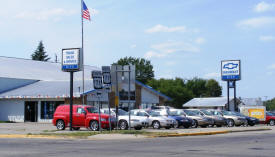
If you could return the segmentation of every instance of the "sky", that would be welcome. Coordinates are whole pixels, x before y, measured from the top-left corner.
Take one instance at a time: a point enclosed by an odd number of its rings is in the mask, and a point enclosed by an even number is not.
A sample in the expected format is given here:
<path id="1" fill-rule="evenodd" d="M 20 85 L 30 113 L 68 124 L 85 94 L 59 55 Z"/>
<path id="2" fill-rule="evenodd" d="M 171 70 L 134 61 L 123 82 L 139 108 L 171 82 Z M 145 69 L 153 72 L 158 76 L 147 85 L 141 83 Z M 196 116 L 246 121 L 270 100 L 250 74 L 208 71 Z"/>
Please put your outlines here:
<path id="1" fill-rule="evenodd" d="M 275 1 L 269 0 L 171 0 L 90 0 L 84 0 L 91 13 L 92 22 L 84 20 L 84 60 L 85 64 L 99 67 L 109 65 L 126 56 L 141 57 L 150 60 L 154 68 L 155 78 L 172 78 L 179 77 L 185 79 L 190 79 L 197 77 L 208 79 L 216 79 L 223 86 L 223 95 L 226 96 L 226 82 L 222 81 L 220 76 L 221 60 L 241 59 L 242 79 L 237 82 L 237 97 L 270 99 L 275 97 Z M 81 47 L 81 9 L 80 0 L 12 0 L 6 1 L 0 0 L 0 56 L 24 58 L 29 58 L 36 48 L 41 39 L 43 42 L 47 53 L 54 61 L 55 53 L 60 61 L 62 48 Z M 233 96 L 233 89 L 229 94 Z"/>

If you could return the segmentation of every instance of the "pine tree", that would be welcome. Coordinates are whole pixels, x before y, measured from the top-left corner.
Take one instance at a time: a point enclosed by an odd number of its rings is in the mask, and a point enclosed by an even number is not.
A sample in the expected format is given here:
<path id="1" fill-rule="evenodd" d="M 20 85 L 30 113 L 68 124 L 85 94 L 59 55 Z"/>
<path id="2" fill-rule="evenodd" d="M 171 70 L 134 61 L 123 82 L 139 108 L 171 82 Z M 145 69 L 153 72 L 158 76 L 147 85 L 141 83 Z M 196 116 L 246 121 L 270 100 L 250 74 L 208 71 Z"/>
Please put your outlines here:
<path id="1" fill-rule="evenodd" d="M 34 53 L 31 55 L 32 59 L 32 60 L 47 61 L 50 59 L 46 53 L 44 49 L 44 46 L 42 41 L 40 41 L 38 46 Z"/>

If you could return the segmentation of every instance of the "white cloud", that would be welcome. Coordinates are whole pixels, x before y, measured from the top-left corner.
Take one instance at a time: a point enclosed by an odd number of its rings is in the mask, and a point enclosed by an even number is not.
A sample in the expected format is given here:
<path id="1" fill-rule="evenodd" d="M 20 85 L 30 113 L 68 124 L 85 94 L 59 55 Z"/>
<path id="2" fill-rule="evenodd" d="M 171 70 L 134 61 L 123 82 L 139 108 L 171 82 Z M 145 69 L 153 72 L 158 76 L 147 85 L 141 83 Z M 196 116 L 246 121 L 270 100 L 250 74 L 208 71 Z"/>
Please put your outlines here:
<path id="1" fill-rule="evenodd" d="M 274 41 L 275 40 L 275 36 L 260 36 L 259 39 L 261 41 L 267 42 L 270 41 Z"/>
<path id="2" fill-rule="evenodd" d="M 56 20 L 63 16 L 69 16 L 77 13 L 77 11 L 73 10 L 68 10 L 61 8 L 55 8 L 55 9 L 39 11 L 40 12 L 30 12 L 24 11 L 26 12 L 21 12 L 15 15 L 15 18 L 22 19 L 33 19 L 41 21 L 48 20 L 52 18 L 55 20 Z"/>
<path id="3" fill-rule="evenodd" d="M 146 33 L 150 33 L 165 32 L 193 32 L 195 33 L 200 31 L 197 29 L 187 29 L 186 26 L 179 26 L 173 27 L 169 27 L 159 24 L 157 25 L 156 25 L 153 27 L 146 30 L 145 31 Z"/>
<path id="4" fill-rule="evenodd" d="M 150 47 L 161 52 L 163 52 L 167 54 L 178 52 L 199 52 L 200 50 L 199 48 L 190 43 L 184 42 L 165 42 L 167 43 L 155 44 Z"/>
<path id="5" fill-rule="evenodd" d="M 206 43 L 205 42 L 206 40 L 204 38 L 200 37 L 196 39 L 195 38 L 195 43 L 200 44 Z"/>
<path id="6" fill-rule="evenodd" d="M 221 74 L 216 72 L 213 72 L 211 73 L 206 74 L 205 73 L 204 78 L 208 79 L 215 78 L 219 78 Z"/>
<path id="7" fill-rule="evenodd" d="M 154 51 L 149 51 L 145 53 L 144 57 L 147 59 L 154 58 L 159 58 L 167 56 L 163 53 L 158 53 Z"/>
<path id="8" fill-rule="evenodd" d="M 275 70 L 275 63 L 267 67 L 268 69 Z"/>
<path id="9" fill-rule="evenodd" d="M 173 66 L 177 64 L 177 62 L 173 61 L 169 61 L 165 62 L 165 65 L 169 66 Z"/>
<path id="10" fill-rule="evenodd" d="M 266 73 L 268 76 L 274 75 L 272 74 L 274 73 L 270 71 Z"/>
<path id="11" fill-rule="evenodd" d="M 91 9 L 91 15 L 95 15 L 99 14 L 99 11 L 95 9 Z"/>
<path id="12" fill-rule="evenodd" d="M 255 17 L 257 18 L 252 18 L 241 21 L 237 24 L 238 27 L 243 28 L 258 28 L 271 25 L 275 25 L 275 17 Z"/>
<path id="13" fill-rule="evenodd" d="M 258 13 L 263 12 L 275 10 L 275 3 L 271 4 L 267 3 L 263 1 L 263 2 L 258 3 L 254 8 L 255 13 L 256 12 L 260 12 Z"/>
<path id="14" fill-rule="evenodd" d="M 137 45 L 136 44 L 132 44 L 131 46 L 130 44 L 130 48 L 134 49 L 134 47 L 135 49 Z"/>
<path id="15" fill-rule="evenodd" d="M 170 54 L 178 52 L 194 52 L 192 53 L 199 52 L 200 50 L 200 49 L 192 44 L 193 43 L 181 42 L 166 42 L 164 43 L 151 45 L 151 49 L 153 49 L 153 51 L 148 51 L 145 55 L 146 58 L 154 58 L 152 57 L 158 58 L 165 57 L 169 55 Z"/>

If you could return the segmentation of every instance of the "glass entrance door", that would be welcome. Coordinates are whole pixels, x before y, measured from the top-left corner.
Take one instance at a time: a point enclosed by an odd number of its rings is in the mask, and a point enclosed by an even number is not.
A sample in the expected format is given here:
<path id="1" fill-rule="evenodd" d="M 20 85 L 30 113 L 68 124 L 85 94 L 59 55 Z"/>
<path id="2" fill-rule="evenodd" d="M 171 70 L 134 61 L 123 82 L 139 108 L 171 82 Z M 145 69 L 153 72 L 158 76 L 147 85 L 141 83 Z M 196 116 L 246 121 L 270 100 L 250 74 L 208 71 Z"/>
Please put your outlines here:
<path id="1" fill-rule="evenodd" d="M 26 101 L 25 104 L 25 122 L 37 122 L 37 114 L 38 106 L 38 102 L 34 101 Z"/>

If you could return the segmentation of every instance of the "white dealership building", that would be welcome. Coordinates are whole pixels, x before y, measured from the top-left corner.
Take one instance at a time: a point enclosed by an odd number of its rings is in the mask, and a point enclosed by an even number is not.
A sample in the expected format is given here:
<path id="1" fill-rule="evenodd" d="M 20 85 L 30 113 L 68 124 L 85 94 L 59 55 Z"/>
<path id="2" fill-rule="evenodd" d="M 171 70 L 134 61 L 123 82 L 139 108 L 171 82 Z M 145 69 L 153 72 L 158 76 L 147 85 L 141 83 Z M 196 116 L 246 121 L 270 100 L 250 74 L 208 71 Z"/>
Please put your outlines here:
<path id="1" fill-rule="evenodd" d="M 7 57 L 0 57 L 0 121 L 28 122 L 26 121 L 35 122 L 51 122 L 56 107 L 61 104 L 69 104 L 69 73 L 61 71 L 61 63 L 37 61 L 26 59 Z M 98 98 L 95 96 L 97 91 L 93 89 L 93 85 L 91 77 L 91 71 L 96 70 L 100 70 L 102 69 L 94 66 L 84 66 L 85 90 L 83 95 L 82 91 L 82 72 L 74 72 L 74 104 L 82 104 L 82 99 L 84 96 L 84 104 L 93 105 L 97 105 Z M 140 82 L 136 81 L 135 101 L 131 102 L 134 108 L 149 107 L 153 105 L 163 105 L 165 102 L 170 100 L 170 98 L 146 85 L 145 85 Z M 103 92 L 100 102 L 105 108 L 110 100 L 110 104 L 114 105 L 113 96 L 115 94 L 108 94 Z M 122 107 L 129 103 L 128 101 L 120 101 L 120 106 Z"/>

